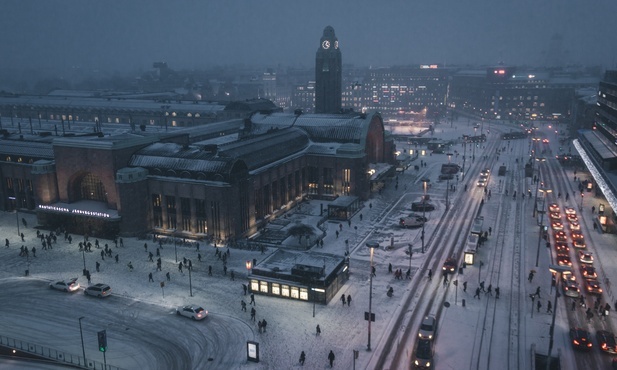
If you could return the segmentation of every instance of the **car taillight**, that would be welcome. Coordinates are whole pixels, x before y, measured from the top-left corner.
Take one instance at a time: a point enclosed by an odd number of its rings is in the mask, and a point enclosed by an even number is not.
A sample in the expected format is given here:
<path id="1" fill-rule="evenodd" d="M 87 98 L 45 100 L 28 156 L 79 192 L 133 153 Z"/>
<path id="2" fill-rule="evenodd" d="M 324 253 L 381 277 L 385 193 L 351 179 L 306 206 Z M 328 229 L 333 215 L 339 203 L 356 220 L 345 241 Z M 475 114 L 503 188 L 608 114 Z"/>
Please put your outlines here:
<path id="1" fill-rule="evenodd" d="M 602 343 L 602 349 L 606 350 L 607 348 L 607 344 L 606 343 Z"/>
<path id="2" fill-rule="evenodd" d="M 592 347 L 592 343 L 590 341 L 587 345 L 587 347 Z"/>
<path id="3" fill-rule="evenodd" d="M 573 340 L 573 342 L 575 345 L 579 345 L 580 344 L 578 340 Z"/>

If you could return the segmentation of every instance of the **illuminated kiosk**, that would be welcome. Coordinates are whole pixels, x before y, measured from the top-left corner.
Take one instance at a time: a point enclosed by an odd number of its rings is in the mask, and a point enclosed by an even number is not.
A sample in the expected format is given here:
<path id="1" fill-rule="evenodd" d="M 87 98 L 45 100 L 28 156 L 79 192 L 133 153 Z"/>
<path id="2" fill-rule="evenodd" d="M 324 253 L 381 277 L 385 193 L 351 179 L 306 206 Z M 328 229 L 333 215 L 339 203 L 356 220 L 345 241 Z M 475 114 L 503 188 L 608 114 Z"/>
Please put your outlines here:
<path id="1" fill-rule="evenodd" d="M 249 288 L 252 293 L 263 295 L 326 304 L 337 295 L 338 291 L 348 279 L 349 275 L 348 266 L 344 257 L 330 254 L 306 252 L 302 253 L 279 249 L 252 268 L 249 278 Z"/>

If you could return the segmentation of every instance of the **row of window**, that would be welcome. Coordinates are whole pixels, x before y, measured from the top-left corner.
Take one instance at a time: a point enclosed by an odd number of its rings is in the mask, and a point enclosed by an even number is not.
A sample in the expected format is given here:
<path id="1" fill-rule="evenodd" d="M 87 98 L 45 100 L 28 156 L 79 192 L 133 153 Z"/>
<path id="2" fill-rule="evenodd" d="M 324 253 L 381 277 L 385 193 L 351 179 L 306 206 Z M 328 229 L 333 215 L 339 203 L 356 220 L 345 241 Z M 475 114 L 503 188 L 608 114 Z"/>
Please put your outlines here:
<path id="1" fill-rule="evenodd" d="M 290 285 L 275 283 L 270 283 L 266 281 L 262 281 L 251 279 L 251 291 L 258 292 L 264 294 L 270 294 L 283 297 L 302 300 L 307 301 L 309 300 L 309 294 L 307 288 L 291 286 Z"/>

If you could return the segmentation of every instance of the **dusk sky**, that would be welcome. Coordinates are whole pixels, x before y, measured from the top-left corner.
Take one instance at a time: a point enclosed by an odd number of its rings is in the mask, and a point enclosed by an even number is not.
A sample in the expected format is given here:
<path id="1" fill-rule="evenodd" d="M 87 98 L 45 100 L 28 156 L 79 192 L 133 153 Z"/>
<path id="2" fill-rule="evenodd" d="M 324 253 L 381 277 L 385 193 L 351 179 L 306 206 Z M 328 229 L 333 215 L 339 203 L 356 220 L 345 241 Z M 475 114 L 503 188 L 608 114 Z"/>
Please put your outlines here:
<path id="1" fill-rule="evenodd" d="M 305 1 L 273 0 L 172 0 L 90 1 L 57 0 L 53 1 L 3 0 L 0 13 L 0 43 L 2 50 L 0 69 L 34 69 L 41 73 L 76 66 L 84 70 L 127 71 L 149 69 L 154 61 L 166 61 L 172 69 L 211 67 L 215 65 L 238 64 L 275 67 L 279 65 L 312 67 L 324 26 L 332 25 L 340 42 L 344 63 L 359 66 L 382 66 L 425 63 L 458 64 L 464 63 L 494 64 L 500 61 L 514 65 L 541 65 L 545 60 L 551 37 L 558 32 L 563 36 L 564 60 L 569 64 L 592 64 L 615 69 L 617 62 L 617 33 L 615 29 L 617 0 L 516 0 L 503 1 L 467 0 L 388 0 L 384 1 L 352 0 L 317 0 Z"/>

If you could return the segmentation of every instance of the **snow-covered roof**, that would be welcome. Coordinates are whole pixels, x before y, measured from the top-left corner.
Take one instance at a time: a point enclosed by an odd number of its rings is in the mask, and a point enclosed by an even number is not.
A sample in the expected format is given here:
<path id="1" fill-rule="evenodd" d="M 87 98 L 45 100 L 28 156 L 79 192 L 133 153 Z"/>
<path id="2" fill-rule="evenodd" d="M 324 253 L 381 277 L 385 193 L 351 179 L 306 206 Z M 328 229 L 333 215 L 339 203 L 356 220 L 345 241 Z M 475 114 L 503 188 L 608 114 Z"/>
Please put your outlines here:
<path id="1" fill-rule="evenodd" d="M 54 159 L 54 154 L 52 145 L 49 143 L 29 142 L 13 140 L 0 140 L 0 154 L 4 155 L 23 156 L 42 159 Z"/>

